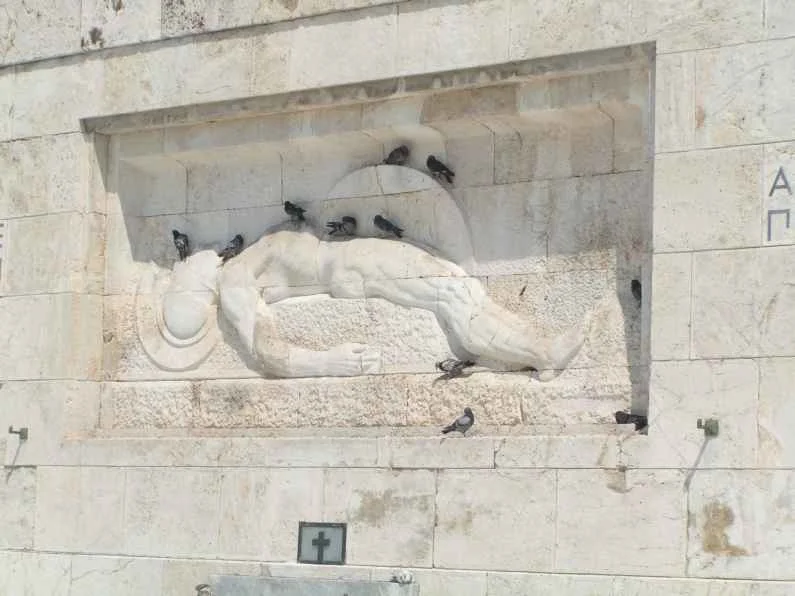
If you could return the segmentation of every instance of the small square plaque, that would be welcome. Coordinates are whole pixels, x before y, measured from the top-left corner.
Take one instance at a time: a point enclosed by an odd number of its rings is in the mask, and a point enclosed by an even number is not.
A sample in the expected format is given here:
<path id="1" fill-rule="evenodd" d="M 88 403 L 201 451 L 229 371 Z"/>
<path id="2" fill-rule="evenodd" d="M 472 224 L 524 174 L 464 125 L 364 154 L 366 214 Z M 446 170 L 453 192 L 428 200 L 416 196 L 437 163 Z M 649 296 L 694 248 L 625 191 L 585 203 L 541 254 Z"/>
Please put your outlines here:
<path id="1" fill-rule="evenodd" d="M 346 523 L 329 523 L 299 522 L 298 555 L 297 559 L 299 563 L 324 564 L 345 564 L 346 539 Z"/>

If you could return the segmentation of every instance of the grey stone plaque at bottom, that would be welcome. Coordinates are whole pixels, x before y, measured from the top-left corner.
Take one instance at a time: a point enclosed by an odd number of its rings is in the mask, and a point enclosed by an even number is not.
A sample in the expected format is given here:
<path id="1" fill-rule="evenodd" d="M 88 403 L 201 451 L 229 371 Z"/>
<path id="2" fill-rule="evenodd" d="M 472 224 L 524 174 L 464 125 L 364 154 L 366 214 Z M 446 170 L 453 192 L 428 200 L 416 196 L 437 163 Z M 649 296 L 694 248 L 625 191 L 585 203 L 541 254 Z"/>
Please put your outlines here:
<path id="1" fill-rule="evenodd" d="M 355 581 L 282 578 L 226 575 L 213 575 L 211 579 L 213 596 L 419 596 L 419 586 L 415 583 L 401 585 L 393 582 Z"/>

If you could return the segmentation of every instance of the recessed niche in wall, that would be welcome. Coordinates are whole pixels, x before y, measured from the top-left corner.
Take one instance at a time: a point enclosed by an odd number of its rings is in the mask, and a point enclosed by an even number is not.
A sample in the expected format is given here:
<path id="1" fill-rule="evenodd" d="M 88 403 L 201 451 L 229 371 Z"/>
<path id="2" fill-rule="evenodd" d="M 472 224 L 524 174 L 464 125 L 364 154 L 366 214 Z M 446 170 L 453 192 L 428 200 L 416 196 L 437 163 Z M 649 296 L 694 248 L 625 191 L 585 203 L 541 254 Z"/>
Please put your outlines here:
<path id="1" fill-rule="evenodd" d="M 649 279 L 651 196 L 651 57 L 644 47 L 629 47 L 577 55 L 168 111 L 103 118 L 87 122 L 88 128 L 110 137 L 105 323 L 107 384 L 103 425 L 112 428 L 375 426 L 414 427 L 445 423 L 465 405 L 473 406 L 483 427 L 609 422 L 617 409 L 646 407 L 648 360 L 648 293 L 638 292 Z M 380 297 L 332 297 L 320 291 L 270 304 L 282 341 L 319 352 L 348 341 L 367 346 L 378 361 L 358 376 L 285 379 L 266 374 L 246 350 L 245 343 L 214 302 L 211 315 L 193 338 L 171 337 L 163 325 L 161 298 L 177 258 L 171 230 L 187 233 L 194 251 L 221 248 L 239 233 L 249 247 L 266 231 L 286 221 L 283 201 L 298 203 L 320 231 L 328 220 L 349 213 L 359 217 L 359 236 L 379 236 L 371 217 L 381 212 L 405 230 L 407 241 L 453 262 L 484 288 L 493 302 L 521 318 L 542 339 L 583 325 L 589 312 L 594 314 L 583 347 L 554 380 L 540 383 L 531 372 L 480 363 L 460 377 L 440 380 L 436 362 L 460 356 L 433 311 L 405 307 Z M 431 177 L 425 162 L 432 153 L 456 171 L 453 184 Z M 411 153 L 402 168 L 381 165 L 388 152 L 405 143 Z"/>

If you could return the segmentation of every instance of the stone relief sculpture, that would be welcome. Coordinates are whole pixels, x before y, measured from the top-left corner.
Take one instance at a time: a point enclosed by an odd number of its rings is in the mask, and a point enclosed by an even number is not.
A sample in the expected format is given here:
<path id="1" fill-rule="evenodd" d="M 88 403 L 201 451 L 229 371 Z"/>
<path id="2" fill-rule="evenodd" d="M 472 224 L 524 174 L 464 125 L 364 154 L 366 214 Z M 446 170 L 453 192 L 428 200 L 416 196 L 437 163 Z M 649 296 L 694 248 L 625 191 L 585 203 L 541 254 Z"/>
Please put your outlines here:
<path id="1" fill-rule="evenodd" d="M 552 339 L 545 339 L 529 322 L 493 302 L 481 282 L 462 267 L 420 243 L 399 236 L 387 223 L 399 229 L 379 214 L 366 217 L 385 237 L 352 236 L 357 226 L 351 226 L 342 234 L 334 234 L 315 225 L 304 217 L 304 209 L 291 203 L 284 206 L 290 220 L 272 229 L 242 251 L 237 245 L 234 257 L 204 249 L 176 262 L 167 286 L 162 293 L 162 324 L 171 346 L 190 345 L 197 336 L 207 335 L 217 309 L 238 335 L 245 351 L 254 359 L 265 374 L 280 377 L 351 376 L 379 373 L 381 361 L 378 349 L 361 343 L 341 343 L 326 350 L 312 350 L 285 342 L 270 305 L 285 299 L 326 294 L 335 299 L 381 298 L 404 307 L 433 312 L 459 362 L 447 362 L 447 373 L 474 365 L 513 371 L 535 369 L 541 380 L 551 379 L 570 362 L 583 345 L 590 326 L 590 314 L 582 325 Z M 191 349 L 205 354 L 207 339 Z M 362 212 L 356 213 L 361 223 Z"/>

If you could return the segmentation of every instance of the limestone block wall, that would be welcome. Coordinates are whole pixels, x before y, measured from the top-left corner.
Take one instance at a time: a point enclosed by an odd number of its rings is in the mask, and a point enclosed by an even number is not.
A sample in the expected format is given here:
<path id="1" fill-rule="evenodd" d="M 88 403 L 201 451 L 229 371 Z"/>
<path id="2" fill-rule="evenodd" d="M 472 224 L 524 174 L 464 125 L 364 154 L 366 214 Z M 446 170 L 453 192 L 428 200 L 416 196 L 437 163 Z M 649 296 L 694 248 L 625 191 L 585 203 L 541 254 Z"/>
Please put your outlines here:
<path id="1" fill-rule="evenodd" d="M 0 594 L 182 594 L 214 572 L 384 579 L 399 567 L 412 568 L 424 594 L 788 594 L 795 590 L 795 550 L 791 381 L 795 370 L 791 320 L 793 233 L 785 210 L 793 208 L 789 182 L 795 115 L 790 96 L 795 18 L 784 0 L 703 2 L 633 0 L 526 3 L 516 0 L 386 2 L 373 5 L 296 2 L 264 10 L 243 4 L 84 2 L 14 3 L 0 12 L 0 219 L 5 225 L 0 270 L 0 426 L 29 427 L 29 441 L 3 434 L 5 461 L 0 488 Z M 111 328 L 115 306 L 108 273 L 116 204 L 107 175 L 119 161 L 112 138 L 131 131 L 85 132 L 83 121 L 140 119 L 134 130 L 164 128 L 169 117 L 207 127 L 222 102 L 237 102 L 244 113 L 255 97 L 285 98 L 320 88 L 532 60 L 653 43 L 649 97 L 651 120 L 651 252 L 645 288 L 648 316 L 648 436 L 605 425 L 538 428 L 532 434 L 512 435 L 495 419 L 476 436 L 442 441 L 430 436 L 306 429 L 288 436 L 253 436 L 238 427 L 284 415 L 294 429 L 301 400 L 274 408 L 260 388 L 223 398 L 226 380 L 144 379 L 123 388 Z M 296 522 L 311 516 L 350 524 L 350 563 L 338 569 L 294 564 Z M 577 95 L 546 82 L 541 94 L 549 106 Z M 705 442 L 696 418 L 718 417 L 720 436 Z M 176 420 L 232 420 L 199 434 Z M 212 404 L 243 401 L 255 412 L 242 422 L 239 413 Z M 139 178 L 142 194 L 169 175 Z M 437 397 L 419 425 L 435 423 Z M 348 415 L 334 426 L 356 425 L 356 414 Z"/>

